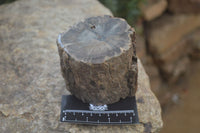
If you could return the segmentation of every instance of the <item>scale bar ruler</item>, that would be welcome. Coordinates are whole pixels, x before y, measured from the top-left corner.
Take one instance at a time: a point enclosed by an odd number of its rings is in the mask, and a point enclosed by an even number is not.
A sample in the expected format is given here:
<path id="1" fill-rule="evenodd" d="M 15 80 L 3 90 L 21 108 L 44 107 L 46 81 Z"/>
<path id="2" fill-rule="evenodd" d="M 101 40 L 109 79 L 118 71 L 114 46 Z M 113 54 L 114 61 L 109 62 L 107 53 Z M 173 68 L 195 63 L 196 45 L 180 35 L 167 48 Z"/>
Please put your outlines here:
<path id="1" fill-rule="evenodd" d="M 106 107 L 106 110 L 96 109 L 97 110 L 92 110 L 91 108 L 91 104 L 85 103 L 78 99 L 74 96 L 70 95 L 63 95 L 62 98 L 61 106 L 61 110 L 60 121 L 62 122 L 66 122 L 82 124 L 93 124 L 97 125 L 114 124 L 134 124 L 139 123 L 138 115 L 135 97 L 128 97 L 125 99 L 123 99 L 118 102 L 111 104 L 105 105 L 102 107 Z"/>

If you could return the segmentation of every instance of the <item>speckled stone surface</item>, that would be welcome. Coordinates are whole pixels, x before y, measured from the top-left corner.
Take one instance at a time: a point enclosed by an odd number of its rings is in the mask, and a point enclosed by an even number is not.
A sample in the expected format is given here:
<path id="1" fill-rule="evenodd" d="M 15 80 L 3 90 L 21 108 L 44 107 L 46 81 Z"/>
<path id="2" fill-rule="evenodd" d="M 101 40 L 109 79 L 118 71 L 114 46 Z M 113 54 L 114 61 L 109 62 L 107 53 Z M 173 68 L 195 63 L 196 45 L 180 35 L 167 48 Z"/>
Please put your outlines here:
<path id="1" fill-rule="evenodd" d="M 40 133 L 49 132 L 47 133 L 73 132 L 71 133 L 82 132 L 86 133 L 91 132 L 131 132 L 135 133 L 148 132 L 158 132 L 162 126 L 161 111 L 159 103 L 154 95 L 151 91 L 148 78 L 139 60 L 138 63 L 138 90 L 136 94 L 140 124 L 125 126 L 93 126 L 69 124 L 59 122 L 60 109 L 61 95 L 69 94 L 65 88 L 65 84 L 60 71 L 59 60 L 59 56 L 57 51 L 56 40 L 58 33 L 67 30 L 70 26 L 87 17 L 101 15 L 111 15 L 111 13 L 96 0 L 67 0 L 63 1 L 57 0 L 47 0 L 43 1 L 37 0 L 20 0 L 10 4 L 0 6 L 0 78 L 0 132 L 9 133 L 17 132 L 24 133 L 31 132 Z"/>

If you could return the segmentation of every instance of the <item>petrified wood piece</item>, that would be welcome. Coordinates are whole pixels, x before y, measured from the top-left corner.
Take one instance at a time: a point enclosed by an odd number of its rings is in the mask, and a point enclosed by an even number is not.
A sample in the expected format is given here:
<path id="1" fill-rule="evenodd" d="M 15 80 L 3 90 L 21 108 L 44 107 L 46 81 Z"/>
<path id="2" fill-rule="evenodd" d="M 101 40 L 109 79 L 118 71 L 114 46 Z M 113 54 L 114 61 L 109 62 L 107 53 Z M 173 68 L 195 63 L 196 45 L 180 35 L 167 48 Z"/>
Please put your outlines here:
<path id="1" fill-rule="evenodd" d="M 92 103 L 97 105 L 102 104 L 108 104 L 116 102 L 121 98 L 125 98 L 131 95 L 135 95 L 137 84 L 137 61 L 135 47 L 135 34 L 134 30 L 129 26 L 125 20 L 119 18 L 115 18 L 108 16 L 101 16 L 97 17 L 93 17 L 89 18 L 84 21 L 79 23 L 66 32 L 59 35 L 57 42 L 60 58 L 61 68 L 62 74 L 65 80 L 67 88 L 71 93 L 84 102 Z"/>

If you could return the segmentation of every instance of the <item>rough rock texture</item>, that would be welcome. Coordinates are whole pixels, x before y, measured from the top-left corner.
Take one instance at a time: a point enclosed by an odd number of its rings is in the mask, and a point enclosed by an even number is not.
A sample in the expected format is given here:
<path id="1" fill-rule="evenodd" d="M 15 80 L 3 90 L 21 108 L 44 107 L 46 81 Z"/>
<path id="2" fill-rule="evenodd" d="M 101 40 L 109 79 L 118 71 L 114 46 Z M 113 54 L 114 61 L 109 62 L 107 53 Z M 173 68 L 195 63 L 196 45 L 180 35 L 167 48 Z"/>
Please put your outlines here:
<path id="1" fill-rule="evenodd" d="M 181 74 L 187 69 L 187 65 L 189 64 L 188 54 L 191 50 L 191 45 L 188 45 L 188 43 L 192 43 L 185 40 L 189 40 L 185 37 L 190 34 L 196 29 L 200 26 L 200 15 L 165 15 L 156 20 L 151 22 L 148 26 L 147 34 L 148 48 L 161 72 L 163 77 L 171 82 L 172 82 L 176 81 Z"/>
<path id="2" fill-rule="evenodd" d="M 78 98 L 85 102 L 95 104 L 110 104 L 118 101 L 122 98 L 126 98 L 126 97 L 131 95 L 135 95 L 137 84 L 137 60 L 135 46 L 135 31 L 129 26 L 125 20 L 108 16 L 100 16 L 88 18 L 74 26 L 66 32 L 60 35 L 57 41 L 58 49 L 60 57 L 60 61 L 62 74 L 65 80 L 67 88 L 70 92 Z"/>
<path id="3" fill-rule="evenodd" d="M 147 1 L 143 4 L 141 6 L 141 11 L 142 9 L 143 16 L 146 21 L 150 21 L 158 17 L 166 10 L 167 6 L 167 0 L 149 0 Z"/>
<path id="4" fill-rule="evenodd" d="M 67 0 L 63 1 L 57 0 L 47 0 L 43 1 L 39 0 L 20 0 L 8 5 L 0 6 L 0 76 L 0 132 L 7 133 L 11 133 L 16 132 L 25 133 L 29 132 L 42 133 L 46 132 L 50 133 L 71 132 L 114 132 L 133 132 L 137 133 L 146 132 L 157 132 L 162 127 L 161 112 L 160 106 L 155 96 L 151 91 L 149 84 L 149 80 L 140 62 L 138 65 L 139 74 L 138 81 L 138 90 L 136 94 L 140 120 L 140 124 L 127 126 L 92 126 L 69 124 L 59 122 L 61 95 L 70 94 L 66 91 L 64 81 L 60 72 L 59 57 L 56 44 L 55 44 L 58 33 L 63 31 L 75 23 L 86 17 L 106 14 L 111 15 L 111 13 L 98 2 L 94 0 Z"/>
<path id="5" fill-rule="evenodd" d="M 200 13 L 200 0 L 168 0 L 169 6 L 168 8 L 170 9 L 168 10 L 174 13 Z"/>

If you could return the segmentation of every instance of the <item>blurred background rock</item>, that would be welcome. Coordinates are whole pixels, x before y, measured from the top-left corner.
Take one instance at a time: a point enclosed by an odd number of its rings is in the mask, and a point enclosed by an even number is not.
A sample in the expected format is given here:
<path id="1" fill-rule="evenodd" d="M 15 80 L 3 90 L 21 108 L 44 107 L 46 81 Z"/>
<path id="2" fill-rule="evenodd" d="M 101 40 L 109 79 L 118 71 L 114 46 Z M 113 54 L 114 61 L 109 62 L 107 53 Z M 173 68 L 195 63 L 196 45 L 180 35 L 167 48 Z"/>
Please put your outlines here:
<path id="1" fill-rule="evenodd" d="M 199 132 L 200 128 L 197 123 L 200 123 L 200 107 L 198 103 L 200 99 L 200 57 L 200 0 L 127 0 L 123 1 L 119 0 L 99 0 L 117 16 L 125 18 L 132 26 L 136 28 L 137 38 L 137 54 L 141 60 L 150 78 L 152 89 L 160 101 L 163 111 L 164 126 L 163 133 L 172 132 L 180 132 L 184 133 L 193 132 Z"/>
<path id="2" fill-rule="evenodd" d="M 200 0 L 122 0 L 99 0 L 103 5 L 110 9 L 115 16 L 124 18 L 136 29 L 137 35 L 137 54 L 141 60 L 150 78 L 152 89 L 160 101 L 163 110 L 164 128 L 161 133 L 176 132 L 180 132 L 184 133 L 193 132 L 199 132 L 200 114 L 200 107 L 198 102 L 200 101 Z M 5 4 L 15 0 L 1 0 L 0 4 Z"/>

